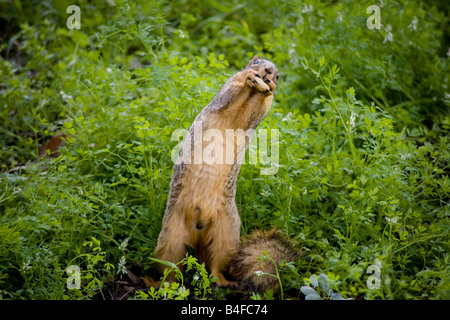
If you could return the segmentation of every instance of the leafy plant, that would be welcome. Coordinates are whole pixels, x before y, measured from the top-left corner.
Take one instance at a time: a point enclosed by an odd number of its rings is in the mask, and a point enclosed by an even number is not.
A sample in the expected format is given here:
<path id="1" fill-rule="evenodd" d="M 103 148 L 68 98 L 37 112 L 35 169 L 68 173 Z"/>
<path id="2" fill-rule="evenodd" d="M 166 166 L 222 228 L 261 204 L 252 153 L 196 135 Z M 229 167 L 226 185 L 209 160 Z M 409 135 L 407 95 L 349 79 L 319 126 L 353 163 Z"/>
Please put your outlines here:
<path id="1" fill-rule="evenodd" d="M 200 299 L 206 299 L 208 294 L 212 293 L 211 284 L 216 280 L 206 271 L 204 263 L 199 264 L 196 258 L 186 254 L 186 257 L 177 264 L 167 261 L 154 258 L 149 259 L 169 267 L 164 270 L 164 274 L 161 280 L 161 285 L 157 291 L 153 286 L 146 292 L 139 290 L 135 298 L 147 300 L 145 299 L 157 300 L 161 299 L 168 300 L 174 299 L 175 300 L 185 300 L 189 297 L 191 290 L 186 288 L 184 284 L 184 277 L 178 266 L 182 265 L 186 267 L 186 272 L 195 271 L 195 273 L 190 283 L 193 287 L 194 295 Z M 175 278 L 179 281 L 170 283 L 165 281 L 167 277 L 171 272 L 175 272 Z"/>
<path id="2" fill-rule="evenodd" d="M 352 300 L 352 298 L 344 299 L 340 293 L 335 293 L 331 288 L 330 284 L 331 280 L 327 275 L 323 274 L 319 274 L 319 276 L 313 275 L 309 278 L 310 286 L 302 286 L 301 291 L 305 296 L 305 300 L 322 300 L 326 298 L 330 300 Z M 318 289 L 322 296 L 317 291 Z"/>
<path id="3" fill-rule="evenodd" d="M 81 272 L 80 279 L 82 282 L 79 289 L 74 291 L 77 297 L 81 297 L 85 296 L 91 298 L 97 294 L 101 293 L 101 290 L 103 286 L 102 275 L 99 269 L 100 263 L 103 263 L 103 267 L 106 272 L 111 271 L 115 268 L 113 264 L 106 262 L 105 255 L 100 245 L 100 241 L 91 236 L 91 240 L 85 241 L 82 245 L 91 249 L 91 252 L 80 254 L 69 262 L 69 266 L 73 265 L 78 262 L 77 266 L 79 266 Z M 69 299 L 69 295 L 67 295 L 63 298 Z"/>

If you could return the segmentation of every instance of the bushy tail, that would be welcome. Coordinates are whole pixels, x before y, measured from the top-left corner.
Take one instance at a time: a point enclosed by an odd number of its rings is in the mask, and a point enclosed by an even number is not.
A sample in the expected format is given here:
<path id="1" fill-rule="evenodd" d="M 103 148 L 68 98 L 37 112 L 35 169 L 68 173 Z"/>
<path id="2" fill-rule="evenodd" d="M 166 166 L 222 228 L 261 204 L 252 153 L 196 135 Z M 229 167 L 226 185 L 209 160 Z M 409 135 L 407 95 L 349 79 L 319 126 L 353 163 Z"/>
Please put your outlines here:
<path id="1" fill-rule="evenodd" d="M 290 240 L 285 237 L 280 231 L 272 230 L 263 232 L 258 230 L 253 232 L 243 240 L 243 245 L 235 255 L 228 269 L 228 273 L 238 282 L 241 290 L 250 290 L 256 292 L 264 292 L 271 288 L 275 293 L 279 288 L 279 283 L 277 278 L 269 275 L 258 275 L 259 271 L 276 275 L 276 270 L 273 261 L 266 258 L 264 262 L 260 257 L 264 255 L 265 250 L 268 256 L 275 261 L 278 269 L 282 260 L 286 262 L 294 261 L 301 256 L 301 250 L 296 250 Z"/>

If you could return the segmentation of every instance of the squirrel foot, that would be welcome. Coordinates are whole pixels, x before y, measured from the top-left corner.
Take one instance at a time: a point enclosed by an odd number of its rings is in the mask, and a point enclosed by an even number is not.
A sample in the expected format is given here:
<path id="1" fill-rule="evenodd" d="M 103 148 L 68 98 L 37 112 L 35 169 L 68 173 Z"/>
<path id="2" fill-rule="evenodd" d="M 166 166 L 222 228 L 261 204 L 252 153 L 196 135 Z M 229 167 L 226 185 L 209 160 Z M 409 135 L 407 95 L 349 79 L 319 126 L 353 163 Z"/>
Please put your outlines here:
<path id="1" fill-rule="evenodd" d="M 259 74 L 252 70 L 249 70 L 249 72 L 247 76 L 247 85 L 252 88 L 256 88 L 259 92 L 266 94 L 272 94 L 271 87 L 263 81 L 259 75 Z"/>
<path id="2" fill-rule="evenodd" d="M 230 281 L 223 279 L 225 280 L 219 280 L 216 282 L 217 286 L 223 287 L 227 287 L 231 289 L 237 289 L 238 287 L 238 283 L 234 281 Z"/>

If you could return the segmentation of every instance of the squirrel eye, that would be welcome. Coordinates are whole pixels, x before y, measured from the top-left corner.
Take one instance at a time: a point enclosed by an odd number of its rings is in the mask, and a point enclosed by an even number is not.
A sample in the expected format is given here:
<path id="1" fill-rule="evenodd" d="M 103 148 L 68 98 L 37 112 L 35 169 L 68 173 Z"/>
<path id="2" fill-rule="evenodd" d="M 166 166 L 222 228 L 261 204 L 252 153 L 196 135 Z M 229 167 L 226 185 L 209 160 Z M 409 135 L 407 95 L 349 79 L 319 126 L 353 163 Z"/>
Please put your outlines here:
<path id="1" fill-rule="evenodd" d="M 259 64 L 259 60 L 255 60 L 254 64 Z"/>
<path id="2" fill-rule="evenodd" d="M 277 75 L 276 77 L 277 81 L 279 79 L 279 75 Z"/>

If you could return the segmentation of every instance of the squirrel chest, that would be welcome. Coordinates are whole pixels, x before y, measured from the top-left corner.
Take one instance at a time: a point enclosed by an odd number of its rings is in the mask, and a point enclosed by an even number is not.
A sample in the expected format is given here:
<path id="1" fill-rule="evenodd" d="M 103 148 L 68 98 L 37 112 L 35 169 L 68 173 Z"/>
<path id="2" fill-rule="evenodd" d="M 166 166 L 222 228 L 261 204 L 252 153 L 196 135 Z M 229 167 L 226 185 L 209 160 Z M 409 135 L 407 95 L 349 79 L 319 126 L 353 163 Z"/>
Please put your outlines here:
<path id="1" fill-rule="evenodd" d="M 206 223 L 213 221 L 216 216 L 228 212 L 225 208 L 234 198 L 236 187 L 236 179 L 239 173 L 240 164 L 244 161 L 245 152 L 253 134 L 253 122 L 259 123 L 261 118 L 266 114 L 270 106 L 267 99 L 271 100 L 272 96 L 268 97 L 248 88 L 246 92 L 242 92 L 239 98 L 231 102 L 226 110 L 216 111 L 206 109 L 197 117 L 191 129 L 192 139 L 188 141 L 191 145 L 190 163 L 186 167 L 183 178 L 181 191 L 177 202 L 184 205 L 183 210 L 186 220 L 199 221 Z"/>

